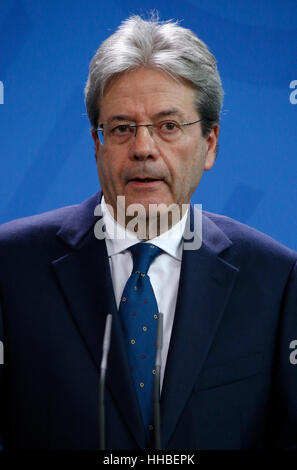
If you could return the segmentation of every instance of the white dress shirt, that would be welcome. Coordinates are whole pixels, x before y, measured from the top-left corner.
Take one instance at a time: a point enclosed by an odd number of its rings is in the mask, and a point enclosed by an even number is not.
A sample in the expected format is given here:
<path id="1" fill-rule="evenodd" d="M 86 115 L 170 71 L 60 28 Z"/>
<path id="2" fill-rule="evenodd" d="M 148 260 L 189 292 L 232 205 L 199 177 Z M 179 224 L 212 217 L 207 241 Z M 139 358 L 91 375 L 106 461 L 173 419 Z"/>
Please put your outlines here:
<path id="1" fill-rule="evenodd" d="M 180 221 L 169 230 L 159 236 L 147 241 L 161 248 L 164 252 L 153 261 L 149 268 L 148 273 L 154 291 L 158 306 L 159 312 L 163 313 L 163 339 L 161 371 L 161 388 L 163 383 L 165 369 L 173 323 L 176 305 L 180 274 L 183 249 L 183 241 L 182 237 L 187 219 L 187 211 Z M 106 238 L 105 238 L 117 308 L 119 308 L 120 300 L 126 283 L 132 271 L 133 265 L 132 253 L 127 249 L 133 245 L 140 242 L 135 233 L 127 230 L 115 220 L 109 211 L 102 195 L 101 205 L 106 232 Z"/>

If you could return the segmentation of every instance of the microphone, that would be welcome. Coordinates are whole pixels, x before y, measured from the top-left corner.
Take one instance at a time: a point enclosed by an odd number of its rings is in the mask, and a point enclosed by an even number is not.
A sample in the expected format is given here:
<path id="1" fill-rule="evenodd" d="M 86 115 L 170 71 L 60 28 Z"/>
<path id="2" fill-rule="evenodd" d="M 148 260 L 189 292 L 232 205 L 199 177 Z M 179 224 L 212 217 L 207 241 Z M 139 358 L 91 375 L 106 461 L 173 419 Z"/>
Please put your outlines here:
<path id="1" fill-rule="evenodd" d="M 156 352 L 155 369 L 156 371 L 154 383 L 154 395 L 153 399 L 154 409 L 154 427 L 155 435 L 154 433 L 155 441 L 155 450 L 161 450 L 161 431 L 160 408 L 160 386 L 161 364 L 161 354 L 163 343 L 163 314 L 159 312 L 158 316 L 157 339 L 156 343 L 157 349 L 156 347 Z"/>
<path id="2" fill-rule="evenodd" d="M 99 392 L 99 450 L 105 450 L 105 405 L 104 401 L 105 383 L 105 379 L 107 368 L 108 352 L 109 354 L 111 336 L 112 316 L 111 314 L 108 314 L 106 318 L 105 328 L 103 342 L 102 353 L 102 357 L 100 369 Z"/>

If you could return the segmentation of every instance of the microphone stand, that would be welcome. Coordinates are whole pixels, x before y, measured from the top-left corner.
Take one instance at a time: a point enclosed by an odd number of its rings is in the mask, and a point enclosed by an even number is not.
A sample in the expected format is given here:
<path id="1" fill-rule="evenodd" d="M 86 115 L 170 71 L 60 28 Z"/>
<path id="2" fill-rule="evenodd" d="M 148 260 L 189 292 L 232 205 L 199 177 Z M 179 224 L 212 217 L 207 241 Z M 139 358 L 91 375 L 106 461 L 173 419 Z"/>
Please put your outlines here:
<path id="1" fill-rule="evenodd" d="M 111 314 L 108 314 L 106 318 L 105 329 L 103 343 L 102 357 L 100 370 L 99 391 L 99 450 L 105 450 L 105 406 L 104 399 L 105 385 L 105 381 L 107 366 L 107 362 L 110 345 L 111 334 L 112 316 Z"/>
<path id="2" fill-rule="evenodd" d="M 158 317 L 157 340 L 156 344 L 157 344 L 155 367 L 156 373 L 154 383 L 154 396 L 153 400 L 154 408 L 154 424 L 155 450 L 161 450 L 161 430 L 160 407 L 160 387 L 161 365 L 161 352 L 163 344 L 163 314 L 159 312 Z"/>

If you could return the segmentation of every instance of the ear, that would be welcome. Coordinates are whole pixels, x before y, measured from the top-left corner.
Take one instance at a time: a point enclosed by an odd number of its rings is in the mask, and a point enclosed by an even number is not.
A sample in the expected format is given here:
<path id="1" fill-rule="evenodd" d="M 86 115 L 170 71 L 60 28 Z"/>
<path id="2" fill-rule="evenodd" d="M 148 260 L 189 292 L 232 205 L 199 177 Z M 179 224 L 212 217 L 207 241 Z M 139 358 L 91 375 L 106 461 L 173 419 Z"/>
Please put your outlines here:
<path id="1" fill-rule="evenodd" d="M 94 130 L 91 131 L 91 132 L 93 140 L 94 140 L 95 146 L 95 153 L 96 159 L 97 161 L 97 156 L 99 151 L 100 145 L 100 141 L 97 136 Z"/>
<path id="2" fill-rule="evenodd" d="M 219 131 L 219 125 L 217 125 L 213 128 L 212 128 L 207 138 L 206 139 L 206 156 L 205 161 L 204 170 L 209 170 L 213 167 L 216 157 L 217 148 Z"/>

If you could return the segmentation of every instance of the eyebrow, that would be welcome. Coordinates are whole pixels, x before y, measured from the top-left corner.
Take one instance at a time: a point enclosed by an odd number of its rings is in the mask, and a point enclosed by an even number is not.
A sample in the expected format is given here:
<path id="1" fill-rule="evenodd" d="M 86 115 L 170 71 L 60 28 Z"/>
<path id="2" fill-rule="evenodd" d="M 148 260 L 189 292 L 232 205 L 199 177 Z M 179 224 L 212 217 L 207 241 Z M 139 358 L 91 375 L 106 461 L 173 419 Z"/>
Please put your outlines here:
<path id="1" fill-rule="evenodd" d="M 179 117 L 180 119 L 184 119 L 184 117 L 180 111 L 176 108 L 171 108 L 169 109 L 163 110 L 153 115 L 152 118 L 153 120 L 156 119 L 164 117 L 175 116 Z M 118 115 L 115 115 L 110 117 L 107 121 L 107 123 L 111 123 L 115 121 L 125 122 L 129 121 L 131 122 L 135 122 L 135 119 L 131 118 L 131 116 L 122 114 Z"/>
<path id="2" fill-rule="evenodd" d="M 134 121 L 130 116 L 126 115 L 114 115 L 116 116 L 111 116 L 107 121 L 107 123 L 111 123 L 115 121 Z"/>
<path id="3" fill-rule="evenodd" d="M 184 118 L 183 113 L 182 115 L 181 111 L 176 108 L 172 108 L 162 111 L 159 112 L 154 115 L 153 118 L 157 118 L 173 116 L 174 115 L 182 119 Z"/>

